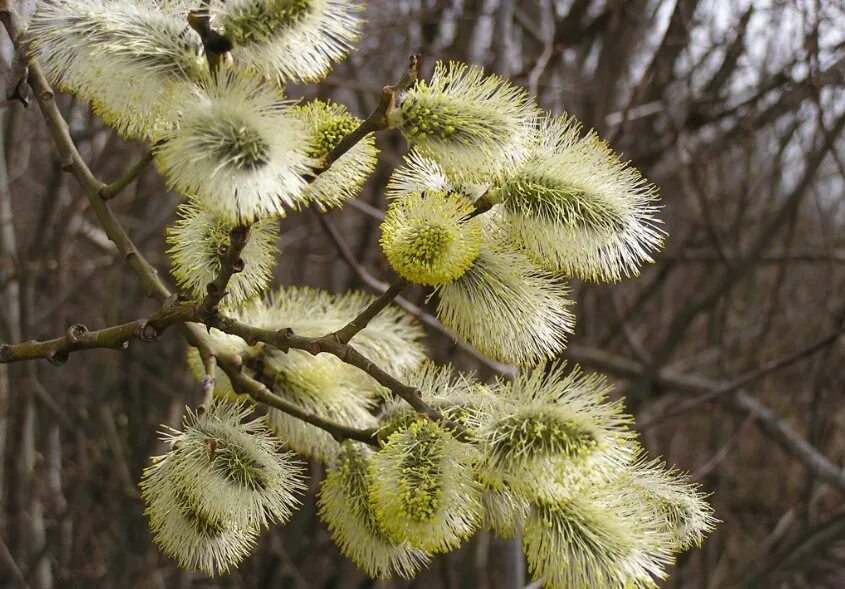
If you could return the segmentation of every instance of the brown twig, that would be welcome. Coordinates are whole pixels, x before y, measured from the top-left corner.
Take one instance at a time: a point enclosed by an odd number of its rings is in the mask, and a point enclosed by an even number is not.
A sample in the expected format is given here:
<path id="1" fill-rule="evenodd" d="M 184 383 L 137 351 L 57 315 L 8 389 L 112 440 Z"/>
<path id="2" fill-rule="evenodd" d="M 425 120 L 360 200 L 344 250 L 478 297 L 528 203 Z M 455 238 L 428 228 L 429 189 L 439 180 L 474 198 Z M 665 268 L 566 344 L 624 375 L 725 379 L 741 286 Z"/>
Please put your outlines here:
<path id="1" fill-rule="evenodd" d="M 206 322 L 211 324 L 221 301 L 227 294 L 226 287 L 234 274 L 242 272 L 244 268 L 244 262 L 240 257 L 249 239 L 250 233 L 250 226 L 236 226 L 229 232 L 229 244 L 221 255 L 221 268 L 214 280 L 207 287 L 207 294 L 201 303 L 202 310 L 206 317 Z"/>
<path id="2" fill-rule="evenodd" d="M 395 299 L 404 288 L 408 286 L 408 282 L 403 278 L 399 277 L 391 284 L 389 288 L 385 291 L 358 315 L 342 328 L 326 336 L 342 344 L 346 344 L 358 333 L 367 326 L 372 319 L 376 316 Z"/>
<path id="3" fill-rule="evenodd" d="M 123 176 L 113 183 L 103 187 L 100 191 L 100 195 L 103 200 L 107 201 L 115 197 L 125 188 L 138 177 L 141 172 L 148 167 L 153 160 L 153 153 L 149 150 L 141 160 L 126 172 Z"/>
<path id="4" fill-rule="evenodd" d="M 461 425 L 447 419 L 438 411 L 423 401 L 419 389 L 405 384 L 389 374 L 350 345 L 338 342 L 331 336 L 310 337 L 297 335 L 289 328 L 274 331 L 251 326 L 227 317 L 221 317 L 216 327 L 224 332 L 241 337 L 248 343 L 262 342 L 285 352 L 292 348 L 306 351 L 313 355 L 324 353 L 332 354 L 347 364 L 354 366 L 367 373 L 377 382 L 405 401 L 421 414 L 431 419 L 442 423 L 455 432 L 458 439 L 468 440 L 467 432 Z"/>
<path id="5" fill-rule="evenodd" d="M 242 371 L 235 369 L 229 365 L 222 365 L 236 392 L 248 394 L 256 401 L 279 410 L 304 422 L 317 427 L 329 433 L 335 440 L 351 439 L 373 445 L 378 445 L 377 429 L 358 429 L 335 422 L 307 412 L 296 405 L 275 394 L 263 384 L 249 376 Z"/>
<path id="6" fill-rule="evenodd" d="M 93 349 L 104 349 L 125 350 L 131 340 L 146 342 L 155 341 L 167 327 L 199 319 L 198 306 L 194 303 L 174 306 L 162 310 L 146 318 L 90 332 L 84 325 L 76 324 L 70 326 L 64 336 L 44 341 L 30 341 L 17 344 L 5 344 L 0 347 L 0 363 L 10 363 L 38 359 L 47 359 L 51 364 L 60 365 L 65 364 L 71 352 Z"/>
<path id="7" fill-rule="evenodd" d="M 388 116 L 395 107 L 396 96 L 415 83 L 419 75 L 420 60 L 418 55 L 411 55 L 409 66 L 400 82 L 393 86 L 384 86 L 379 103 L 375 109 L 357 128 L 347 135 L 331 150 L 324 156 L 322 166 L 314 171 L 317 175 L 329 169 L 331 165 L 364 138 L 371 133 L 387 129 L 389 127 Z"/>

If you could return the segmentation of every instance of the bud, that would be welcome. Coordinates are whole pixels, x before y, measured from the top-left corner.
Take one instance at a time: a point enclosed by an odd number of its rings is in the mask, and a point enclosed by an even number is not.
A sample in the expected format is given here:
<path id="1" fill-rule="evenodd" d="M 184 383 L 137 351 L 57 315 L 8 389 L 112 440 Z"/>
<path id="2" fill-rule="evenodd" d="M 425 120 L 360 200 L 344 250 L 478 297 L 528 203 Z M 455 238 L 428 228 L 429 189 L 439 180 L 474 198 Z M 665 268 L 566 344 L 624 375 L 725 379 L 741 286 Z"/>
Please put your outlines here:
<path id="1" fill-rule="evenodd" d="M 419 153 L 438 162 L 449 171 L 480 178 L 498 174 L 521 160 L 527 155 L 532 139 L 534 120 L 538 113 L 537 107 L 524 90 L 495 75 L 485 76 L 482 69 L 455 62 L 437 62 L 431 82 L 420 81 L 404 93 L 397 109 L 389 115 L 391 126 L 398 127 Z"/>
<path id="2" fill-rule="evenodd" d="M 537 267 L 525 254 L 497 236 L 485 236 L 479 254 L 468 270 L 455 281 L 440 286 L 437 291 L 440 299 L 437 308 L 437 317 L 449 328 L 481 352 L 503 362 L 521 365 L 531 365 L 542 359 L 556 356 L 565 349 L 567 336 L 574 330 L 574 318 L 568 308 L 574 303 L 569 299 L 570 289 L 555 276 Z"/>
<path id="3" fill-rule="evenodd" d="M 173 432 L 166 437 L 173 449 L 165 457 L 145 472 L 146 488 L 156 488 L 164 475 L 175 488 L 193 498 L 198 509 L 214 521 L 234 521 L 256 529 L 287 520 L 299 502 L 295 495 L 304 489 L 302 468 L 290 455 L 280 452 L 280 443 L 267 430 L 265 418 L 243 422 L 252 410 L 244 404 L 215 400 L 200 412 L 189 411 L 185 419 L 182 432 Z M 161 470 L 161 466 L 167 464 L 167 470 Z"/>
<path id="4" fill-rule="evenodd" d="M 556 503 L 539 502 L 532 505 L 523 529 L 523 546 L 531 576 L 536 579 L 542 578 L 544 586 L 553 589 L 570 589 L 576 587 L 598 587 L 636 589 L 651 589 L 656 586 L 656 580 L 667 577 L 664 567 L 672 562 L 667 545 L 668 537 L 656 530 L 647 513 L 624 488 L 599 488 L 588 490 L 567 501 Z"/>
<path id="5" fill-rule="evenodd" d="M 393 543 L 382 531 L 377 521 L 369 500 L 370 482 L 368 471 L 368 458 L 371 452 L 361 446 L 346 443 L 343 450 L 329 469 L 321 487 L 318 501 L 320 518 L 326 523 L 332 534 L 332 538 L 343 554 L 354 562 L 368 575 L 373 578 L 388 579 L 396 575 L 408 579 L 413 578 L 420 568 L 428 564 L 431 555 L 407 542 Z"/>
<path id="6" fill-rule="evenodd" d="M 707 534 L 713 531 L 718 521 L 713 515 L 713 508 L 705 502 L 706 495 L 701 492 L 699 485 L 692 483 L 687 475 L 674 469 L 670 469 L 659 459 L 649 460 L 643 455 L 623 476 L 622 484 L 630 485 L 632 492 L 650 509 L 657 520 L 662 523 L 661 528 L 671 536 L 673 550 L 681 551 L 700 546 Z"/>
<path id="7" fill-rule="evenodd" d="M 374 137 L 370 134 L 359 141 L 313 181 L 304 191 L 303 198 L 315 203 L 323 211 L 339 206 L 348 200 L 356 197 L 370 174 L 374 171 L 377 160 L 377 152 Z M 350 114 L 344 105 L 315 100 L 296 108 L 296 113 L 304 122 L 313 147 L 309 155 L 316 161 L 320 161 L 347 135 L 356 129 L 362 121 Z"/>
<path id="8" fill-rule="evenodd" d="M 236 519 L 219 517 L 204 510 L 194 490 L 181 487 L 179 475 L 173 472 L 173 466 L 168 456 L 153 458 L 153 465 L 146 470 L 141 485 L 147 506 L 145 513 L 148 518 L 154 541 L 166 555 L 176 560 L 182 568 L 198 569 L 212 576 L 228 572 L 230 568 L 237 566 L 248 556 L 255 544 L 258 533 L 254 526 Z"/>
<path id="9" fill-rule="evenodd" d="M 541 364 L 530 374 L 522 374 L 512 382 L 499 382 L 499 391 L 502 401 L 481 434 L 484 440 L 487 468 L 502 477 L 518 492 L 532 498 L 556 498 L 576 496 L 584 487 L 607 483 L 620 475 L 635 457 L 637 449 L 634 433 L 628 428 L 634 419 L 624 414 L 620 403 L 607 402 L 607 394 L 610 389 L 603 377 L 583 374 L 577 366 L 568 376 L 564 374 L 565 363 L 551 366 L 547 373 L 545 364 Z"/>

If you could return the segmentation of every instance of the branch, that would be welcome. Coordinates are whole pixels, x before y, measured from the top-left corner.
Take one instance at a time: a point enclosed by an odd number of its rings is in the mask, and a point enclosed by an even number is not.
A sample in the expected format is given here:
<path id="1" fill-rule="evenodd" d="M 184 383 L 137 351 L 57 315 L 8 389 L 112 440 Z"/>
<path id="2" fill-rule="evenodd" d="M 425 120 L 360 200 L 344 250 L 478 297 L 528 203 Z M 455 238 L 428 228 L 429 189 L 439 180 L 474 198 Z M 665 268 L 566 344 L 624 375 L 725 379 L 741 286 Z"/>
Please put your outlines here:
<path id="1" fill-rule="evenodd" d="M 47 359 L 52 365 L 61 365 L 65 363 L 72 352 L 99 348 L 119 350 L 125 350 L 133 339 L 144 342 L 155 341 L 168 327 L 197 319 L 199 310 L 197 304 L 183 304 L 164 309 L 148 317 L 95 331 L 90 331 L 82 324 L 73 324 L 62 337 L 44 341 L 30 341 L 17 344 L 3 344 L 0 348 L 0 363 L 10 363 L 38 359 Z"/>
<path id="2" fill-rule="evenodd" d="M 729 400 L 730 406 L 742 412 L 750 414 L 757 425 L 783 448 L 798 459 L 811 472 L 819 479 L 836 487 L 841 491 L 845 491 L 845 470 L 833 463 L 809 443 L 774 412 L 755 399 L 742 393 L 738 393 Z"/>
<path id="3" fill-rule="evenodd" d="M 209 364 L 212 358 L 229 379 L 236 393 L 246 395 L 256 401 L 267 405 L 326 431 L 336 439 L 352 439 L 370 444 L 377 444 L 377 432 L 373 430 L 361 430 L 349 427 L 307 412 L 298 406 L 273 393 L 265 385 L 244 373 L 242 369 L 242 358 L 238 354 L 218 347 L 208 337 L 200 325 L 190 323 L 183 325 L 183 333 L 190 344 L 198 349 L 204 364 Z"/>
<path id="4" fill-rule="evenodd" d="M 296 405 L 273 393 L 267 386 L 228 364 L 223 364 L 223 368 L 237 393 L 247 394 L 256 401 L 267 405 L 326 431 L 336 440 L 350 439 L 378 446 L 377 429 L 356 429 L 321 417 L 307 412 Z"/>
<path id="5" fill-rule="evenodd" d="M 357 128 L 347 135 L 331 150 L 325 156 L 321 167 L 314 171 L 316 176 L 329 169 L 331 165 L 364 138 L 371 133 L 387 129 L 389 127 L 388 118 L 389 113 L 394 109 L 396 96 L 415 83 L 419 75 L 420 60 L 418 55 L 411 55 L 408 69 L 398 84 L 384 87 L 379 103 L 375 109 Z"/>
<path id="6" fill-rule="evenodd" d="M 107 201 L 116 196 L 133 181 L 134 181 L 143 170 L 146 169 L 153 160 L 153 155 L 152 151 L 148 151 L 140 161 L 131 168 L 119 179 L 113 183 L 103 187 L 100 191 L 100 195 L 103 200 Z"/>
<path id="7" fill-rule="evenodd" d="M 275 331 L 253 327 L 228 317 L 221 317 L 216 327 L 224 332 L 241 337 L 251 346 L 260 341 L 285 352 L 292 348 L 306 351 L 313 355 L 324 353 L 330 353 L 346 363 L 362 370 L 398 397 L 403 399 L 419 413 L 435 421 L 442 423 L 455 432 L 456 438 L 463 441 L 468 441 L 468 436 L 463 426 L 445 418 L 440 412 L 423 401 L 419 389 L 405 384 L 393 377 L 350 345 L 338 342 L 332 336 L 309 337 L 296 335 L 291 329 L 287 328 Z"/>
<path id="8" fill-rule="evenodd" d="M 250 226 L 237 226 L 230 231 L 230 244 L 221 255 L 221 267 L 217 276 L 207 287 L 207 294 L 202 303 L 202 310 L 208 318 L 213 318 L 217 312 L 218 305 L 227 294 L 226 289 L 231 278 L 234 274 L 242 272 L 244 268 L 244 262 L 240 257 L 248 241 L 250 234 Z"/>
<path id="9" fill-rule="evenodd" d="M 326 336 L 341 344 L 346 344 L 358 333 L 368 325 L 370 321 L 397 297 L 402 290 L 408 286 L 408 282 L 404 278 L 398 277 L 380 296 L 364 309 L 361 313 L 342 328 Z"/>

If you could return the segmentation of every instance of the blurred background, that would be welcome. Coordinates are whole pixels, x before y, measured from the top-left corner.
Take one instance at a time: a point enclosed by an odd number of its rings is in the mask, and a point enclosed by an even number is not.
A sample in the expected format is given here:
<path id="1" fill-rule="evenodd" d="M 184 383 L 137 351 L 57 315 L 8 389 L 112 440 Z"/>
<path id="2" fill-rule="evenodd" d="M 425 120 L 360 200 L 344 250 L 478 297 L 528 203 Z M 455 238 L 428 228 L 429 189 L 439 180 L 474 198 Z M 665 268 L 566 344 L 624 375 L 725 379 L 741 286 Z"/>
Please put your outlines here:
<path id="1" fill-rule="evenodd" d="M 836 0 L 369 0 L 365 33 L 357 51 L 318 87 L 292 88 L 292 95 L 332 97 L 363 117 L 375 106 L 382 86 L 398 81 L 411 53 L 421 52 L 426 76 L 439 57 L 483 65 L 527 87 L 545 109 L 577 115 L 661 188 L 668 245 L 641 276 L 611 285 L 574 284 L 578 324 L 565 358 L 610 375 L 637 420 L 648 450 L 689 473 L 708 490 L 722 524 L 702 547 L 680 557 L 665 588 L 832 588 L 845 586 L 845 382 L 843 330 L 845 304 L 845 2 Z M 136 483 L 150 456 L 161 452 L 159 424 L 178 425 L 186 402 L 197 394 L 180 334 L 173 329 L 154 344 L 134 344 L 124 352 L 96 351 L 74 354 L 63 368 L 37 362 L 0 367 L 0 587 L 232 587 L 327 588 L 408 587 L 517 589 L 527 585 L 518 545 L 481 532 L 456 553 L 443 555 L 413 583 L 372 583 L 340 556 L 314 512 L 314 496 L 323 468 L 312 464 L 312 488 L 291 524 L 265 533 L 254 555 L 234 574 L 216 580 L 182 571 L 152 548 Z M 93 329 L 141 317 L 156 309 L 99 227 L 79 186 L 63 171 L 38 107 L 9 99 L 0 106 L 0 342 L 55 337 L 76 321 Z M 328 216 L 338 240 L 311 214 L 292 215 L 283 221 L 276 284 L 306 284 L 336 290 L 374 287 L 391 276 L 377 244 L 385 182 L 408 148 L 397 132 L 380 133 L 381 163 L 358 202 Z M 142 253 L 167 275 L 164 235 L 178 201 L 151 166 L 111 204 Z M 143 157 L 150 146 L 124 142 L 71 96 L 58 98 L 82 154 L 99 179 L 112 182 Z M 432 329 L 428 338 L 433 357 L 492 378 L 497 368 Z M 8 87 L 13 53 L 4 34 L 0 70 Z M 412 301 L 426 307 L 425 291 L 410 291 Z M 27 0 L 18 9 L 28 15 L 35 6 Z"/>

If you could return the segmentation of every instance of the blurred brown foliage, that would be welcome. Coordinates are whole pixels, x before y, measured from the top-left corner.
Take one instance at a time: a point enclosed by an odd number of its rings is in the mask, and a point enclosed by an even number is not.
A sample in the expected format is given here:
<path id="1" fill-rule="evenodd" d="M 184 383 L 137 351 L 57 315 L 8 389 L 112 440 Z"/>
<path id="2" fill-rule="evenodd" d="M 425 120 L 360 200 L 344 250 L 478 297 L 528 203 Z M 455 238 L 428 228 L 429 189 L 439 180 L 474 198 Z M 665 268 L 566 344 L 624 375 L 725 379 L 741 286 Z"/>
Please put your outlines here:
<path id="1" fill-rule="evenodd" d="M 575 113 L 662 188 L 667 248 L 641 276 L 615 285 L 576 284 L 578 327 L 566 357 L 611 374 L 638 420 L 649 451 L 692 473 L 710 492 L 721 525 L 703 547 L 681 557 L 666 587 L 845 587 L 845 429 L 843 320 L 845 316 L 845 60 L 845 6 L 838 0 L 371 0 L 367 5 L 368 26 L 356 53 L 319 86 L 295 89 L 294 94 L 335 98 L 362 116 L 374 107 L 382 85 L 393 82 L 413 51 L 423 54 L 426 74 L 437 58 L 453 58 L 486 66 L 528 87 L 545 109 Z M 162 423 L 176 426 L 197 388 L 184 363 L 185 345 L 174 329 L 152 345 L 134 344 L 125 352 L 95 351 L 76 354 L 60 369 L 43 362 L 0 366 L 0 535 L 0 585 L 33 587 L 472 587 L 512 589 L 523 586 L 516 545 L 480 534 L 458 552 L 441 557 L 414 583 L 377 584 L 366 579 L 338 554 L 313 511 L 321 467 L 312 465 L 312 488 L 294 522 L 265 534 L 253 557 L 235 575 L 215 580 L 179 570 L 151 546 L 136 483 L 150 456 L 162 450 L 156 433 Z M 76 321 L 94 329 L 139 317 L 156 309 L 96 222 L 78 185 L 64 173 L 38 108 L 9 99 L 0 110 L 0 342 L 55 337 Z M 364 286 L 311 214 L 284 219 L 277 284 L 312 284 L 336 291 Z M 367 207 L 384 208 L 383 185 L 407 148 L 397 133 L 380 134 L 381 163 L 359 202 L 329 215 L 357 261 L 381 280 L 388 270 L 378 248 L 378 221 Z M 177 201 L 150 167 L 111 204 L 139 248 L 166 275 L 164 229 L 173 219 Z M 98 178 L 111 182 L 144 156 L 148 146 L 123 142 L 75 99 L 61 95 L 59 102 L 82 154 Z M 434 357 L 491 376 L 489 368 L 434 331 L 429 340 Z M 6 86 L 16 81 L 8 39 L 3 38 L 2 69 Z M 27 0 L 18 8 L 25 16 L 34 8 Z M 425 306 L 425 294 L 417 290 L 414 301 Z"/>

